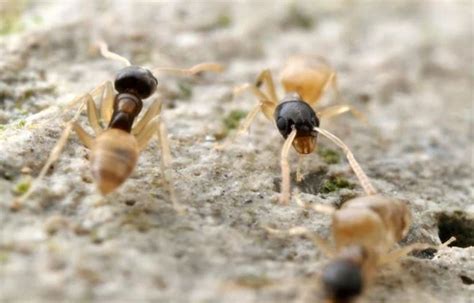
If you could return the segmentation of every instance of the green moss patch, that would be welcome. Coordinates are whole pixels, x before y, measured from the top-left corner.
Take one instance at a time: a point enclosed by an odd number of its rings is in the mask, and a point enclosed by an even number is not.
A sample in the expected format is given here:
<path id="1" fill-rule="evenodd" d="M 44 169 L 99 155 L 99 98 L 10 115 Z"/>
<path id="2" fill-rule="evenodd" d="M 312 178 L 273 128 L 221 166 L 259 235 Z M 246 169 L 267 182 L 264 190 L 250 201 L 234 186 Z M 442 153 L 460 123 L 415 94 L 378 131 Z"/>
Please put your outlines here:
<path id="1" fill-rule="evenodd" d="M 336 177 L 331 177 L 323 182 L 323 183 L 320 190 L 321 193 L 329 193 L 337 191 L 343 188 L 347 188 L 351 189 L 355 186 L 343 177 L 338 176 Z"/>
<path id="2" fill-rule="evenodd" d="M 332 149 L 328 148 L 321 147 L 320 149 L 319 147 L 318 153 L 319 155 L 325 163 L 330 164 L 338 164 L 341 160 L 339 153 Z"/>
<path id="3" fill-rule="evenodd" d="M 26 193 L 29 189 L 31 185 L 31 181 L 28 177 L 28 179 L 24 179 L 19 181 L 15 186 L 13 190 L 14 193 L 18 195 L 22 195 Z"/>
<path id="4" fill-rule="evenodd" d="M 228 136 L 230 132 L 230 131 L 234 130 L 238 128 L 240 124 L 240 122 L 245 116 L 246 118 L 247 113 L 246 111 L 238 110 L 233 110 L 222 119 L 223 128 L 217 133 L 214 134 L 217 140 L 221 140 Z"/>

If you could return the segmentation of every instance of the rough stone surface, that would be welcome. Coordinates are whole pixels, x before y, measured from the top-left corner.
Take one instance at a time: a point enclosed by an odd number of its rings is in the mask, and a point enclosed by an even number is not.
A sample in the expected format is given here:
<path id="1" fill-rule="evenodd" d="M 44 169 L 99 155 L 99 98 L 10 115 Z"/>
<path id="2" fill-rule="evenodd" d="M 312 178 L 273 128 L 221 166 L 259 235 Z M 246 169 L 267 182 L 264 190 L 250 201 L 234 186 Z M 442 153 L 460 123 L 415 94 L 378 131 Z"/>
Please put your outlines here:
<path id="1" fill-rule="evenodd" d="M 269 67 L 276 77 L 287 57 L 299 53 L 323 54 L 337 71 L 343 98 L 366 114 L 370 123 L 364 124 L 347 114 L 321 123 L 348 143 L 377 188 L 384 194 L 408 200 L 415 221 L 403 245 L 415 242 L 440 244 L 439 234 L 461 236 L 463 245 L 442 249 L 436 254 L 425 252 L 404 258 L 396 265 L 381 269 L 361 298 L 361 302 L 474 302 L 473 197 L 473 2 L 463 0 L 420 2 L 328 2 L 316 5 L 309 2 L 197 2 L 151 3 L 128 1 L 68 1 L 53 3 L 2 1 L 2 35 L 0 39 L 0 302 L 316 302 L 321 296 L 317 275 L 329 259 L 306 239 L 269 236 L 263 226 L 286 228 L 302 225 L 329 238 L 330 217 L 306 211 L 294 202 L 287 206 L 276 204 L 280 170 L 279 153 L 283 141 L 277 130 L 260 115 L 249 134 L 238 139 L 224 151 L 214 150 L 215 139 L 223 132 L 223 118 L 233 110 L 250 111 L 257 101 L 249 94 L 232 100 L 232 87 L 255 78 L 260 70 Z M 141 155 L 135 172 L 117 192 L 101 200 L 91 179 L 86 149 L 73 134 L 59 159 L 20 212 L 13 212 L 8 208 L 12 200 L 39 171 L 73 111 L 62 109 L 75 96 L 87 92 L 106 80 L 112 80 L 121 63 L 101 58 L 93 44 L 100 38 L 108 42 L 111 49 L 130 59 L 135 64 L 147 66 L 189 66 L 202 61 L 219 61 L 227 66 L 225 73 L 188 79 L 157 74 L 159 89 L 164 98 L 163 116 L 168 128 L 173 158 L 174 185 L 188 214 L 180 216 L 173 209 L 163 184 L 158 143 L 154 140 Z M 305 158 L 301 200 L 336 205 L 363 193 L 345 161 L 329 165 L 315 153 Z M 322 194 L 320 186 L 332 176 L 341 176 L 356 186 Z M 326 140 L 320 138 L 319 145 L 337 151 L 343 161 L 342 153 Z M 333 103 L 330 92 L 321 101 L 321 106 Z M 295 171 L 297 156 L 293 153 L 290 160 Z M 85 115 L 80 123 L 88 125 Z"/>

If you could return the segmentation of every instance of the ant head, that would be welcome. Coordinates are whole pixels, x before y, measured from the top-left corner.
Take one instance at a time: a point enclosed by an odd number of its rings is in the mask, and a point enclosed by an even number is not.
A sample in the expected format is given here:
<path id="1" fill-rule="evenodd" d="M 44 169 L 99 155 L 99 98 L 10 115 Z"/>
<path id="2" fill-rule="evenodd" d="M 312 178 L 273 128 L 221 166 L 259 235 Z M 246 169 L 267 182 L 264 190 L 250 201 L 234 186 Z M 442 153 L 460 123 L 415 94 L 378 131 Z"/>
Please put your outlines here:
<path id="1" fill-rule="evenodd" d="M 157 80 L 149 70 L 139 66 L 129 66 L 120 70 L 117 74 L 114 85 L 116 90 L 120 93 L 131 93 L 136 95 L 142 99 L 145 99 L 152 95 L 156 89 L 158 82 Z"/>
<path id="2" fill-rule="evenodd" d="M 346 259 L 338 259 L 327 265 L 322 274 L 322 283 L 327 297 L 335 302 L 350 302 L 355 297 L 361 294 L 363 289 L 363 278 L 360 266 L 353 261 Z"/>
<path id="3" fill-rule="evenodd" d="M 308 104 L 296 97 L 293 97 L 279 104 L 275 110 L 274 117 L 276 124 L 282 136 L 286 139 L 293 129 L 297 129 L 297 133 L 293 145 L 298 152 L 302 154 L 306 154 L 311 153 L 314 149 L 316 141 L 317 133 L 313 128 L 319 126 L 319 121 L 313 109 Z"/>

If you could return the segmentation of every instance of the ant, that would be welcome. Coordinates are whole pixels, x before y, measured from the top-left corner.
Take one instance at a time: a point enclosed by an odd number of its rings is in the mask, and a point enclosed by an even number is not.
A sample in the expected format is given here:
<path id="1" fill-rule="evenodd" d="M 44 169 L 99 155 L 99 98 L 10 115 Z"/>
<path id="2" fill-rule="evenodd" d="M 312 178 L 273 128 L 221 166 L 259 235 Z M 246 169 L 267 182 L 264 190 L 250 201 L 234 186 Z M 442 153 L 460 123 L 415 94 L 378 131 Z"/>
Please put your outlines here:
<path id="1" fill-rule="evenodd" d="M 411 224 L 411 213 L 405 201 L 380 195 L 375 189 L 348 147 L 337 137 L 328 131 L 315 127 L 316 131 L 328 138 L 343 150 L 349 163 L 352 168 L 365 192 L 365 196 L 355 198 L 345 202 L 339 210 L 325 205 L 307 205 L 298 200 L 298 205 L 324 213 L 332 214 L 332 237 L 335 245 L 333 247 L 325 240 L 303 227 L 295 227 L 285 231 L 269 228 L 265 228 L 271 233 L 279 234 L 286 233 L 294 236 L 303 235 L 309 237 L 316 246 L 320 247 L 324 254 L 331 257 L 332 261 L 323 268 L 321 280 L 326 302 L 344 303 L 351 302 L 362 293 L 367 285 L 373 278 L 379 268 L 387 264 L 394 262 L 415 250 L 421 250 L 432 248 L 439 250 L 455 241 L 454 237 L 440 245 L 436 246 L 420 243 L 414 243 L 401 248 L 391 249 L 406 236 Z"/>
<path id="2" fill-rule="evenodd" d="M 159 136 L 161 155 L 160 167 L 164 177 L 174 208 L 179 210 L 174 189 L 170 184 L 166 172 L 171 166 L 171 155 L 166 128 L 160 116 L 162 101 L 158 98 L 153 100 L 148 109 L 139 121 L 135 121 L 143 107 L 143 100 L 153 95 L 157 89 L 158 82 L 154 74 L 167 73 L 188 76 L 195 75 L 206 71 L 221 72 L 224 68 L 216 63 L 204 63 L 198 64 L 188 69 L 168 68 L 155 68 L 150 70 L 140 66 L 132 65 L 128 59 L 110 51 L 104 42 L 99 42 L 100 53 L 106 58 L 116 60 L 123 63 L 127 66 L 118 71 L 113 86 L 111 81 L 107 81 L 94 89 L 90 92 L 75 98 L 68 106 L 81 104 L 73 118 L 67 122 L 65 128 L 56 144 L 52 150 L 45 164 L 27 192 L 21 197 L 14 201 L 12 208 L 17 210 L 31 194 L 40 180 L 44 177 L 50 167 L 59 157 L 72 131 L 76 132 L 80 140 L 90 151 L 90 160 L 92 175 L 99 192 L 104 196 L 114 191 L 130 176 L 136 165 L 139 156 L 155 133 Z M 86 105 L 88 121 L 95 133 L 95 138 L 88 133 L 76 122 Z M 99 108 L 95 105 L 94 98 L 99 98 Z"/>
<path id="3" fill-rule="evenodd" d="M 290 170 L 288 162 L 289 149 L 292 145 L 299 155 L 296 176 L 298 182 L 302 180 L 300 169 L 302 156 L 313 152 L 316 147 L 317 132 L 315 128 L 319 126 L 321 118 L 330 118 L 349 111 L 358 118 L 365 121 L 364 115 L 349 105 L 336 105 L 328 107 L 316 113 L 314 108 L 328 87 L 332 87 L 337 99 L 341 99 L 337 83 L 336 73 L 323 58 L 316 56 L 308 56 L 302 55 L 289 58 L 281 74 L 281 82 L 286 94 L 279 104 L 271 72 L 267 69 L 263 70 L 258 76 L 255 84 L 246 83 L 234 88 L 234 95 L 238 95 L 247 90 L 251 91 L 257 98 L 259 102 L 249 113 L 242 123 L 237 134 L 243 134 L 249 127 L 260 110 L 268 120 L 272 120 L 285 140 L 281 152 L 281 167 L 282 177 L 280 203 L 288 204 L 290 197 Z M 265 93 L 261 88 L 264 84 L 267 88 Z"/>

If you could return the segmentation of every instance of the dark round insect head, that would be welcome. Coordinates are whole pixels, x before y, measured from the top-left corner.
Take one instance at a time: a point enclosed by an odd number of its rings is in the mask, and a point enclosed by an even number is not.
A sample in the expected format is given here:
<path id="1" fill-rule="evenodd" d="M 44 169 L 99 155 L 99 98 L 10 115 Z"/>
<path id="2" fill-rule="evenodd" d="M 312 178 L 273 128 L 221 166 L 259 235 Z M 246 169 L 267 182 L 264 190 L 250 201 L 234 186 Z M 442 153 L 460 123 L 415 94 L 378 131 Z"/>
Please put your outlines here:
<path id="1" fill-rule="evenodd" d="M 149 70 L 139 66 L 129 66 L 120 70 L 117 74 L 114 85 L 116 90 L 120 93 L 129 93 L 134 94 L 143 99 L 147 98 L 153 94 L 156 89 L 158 82 L 157 80 Z"/>
<path id="2" fill-rule="evenodd" d="M 363 279 L 360 267 L 352 261 L 345 259 L 337 260 L 327 265 L 322 274 L 322 283 L 327 297 L 330 298 L 336 302 L 349 302 L 349 300 L 361 294 L 363 287 Z"/>
<path id="3" fill-rule="evenodd" d="M 313 128 L 319 126 L 319 120 L 311 106 L 306 103 L 305 102 L 294 97 L 293 99 L 280 103 L 275 110 L 274 114 L 274 118 L 279 131 L 284 138 L 287 138 L 291 131 L 295 128 L 297 132 L 293 145 L 298 152 L 304 154 L 310 153 L 314 150 L 316 141 L 317 133 Z"/>

